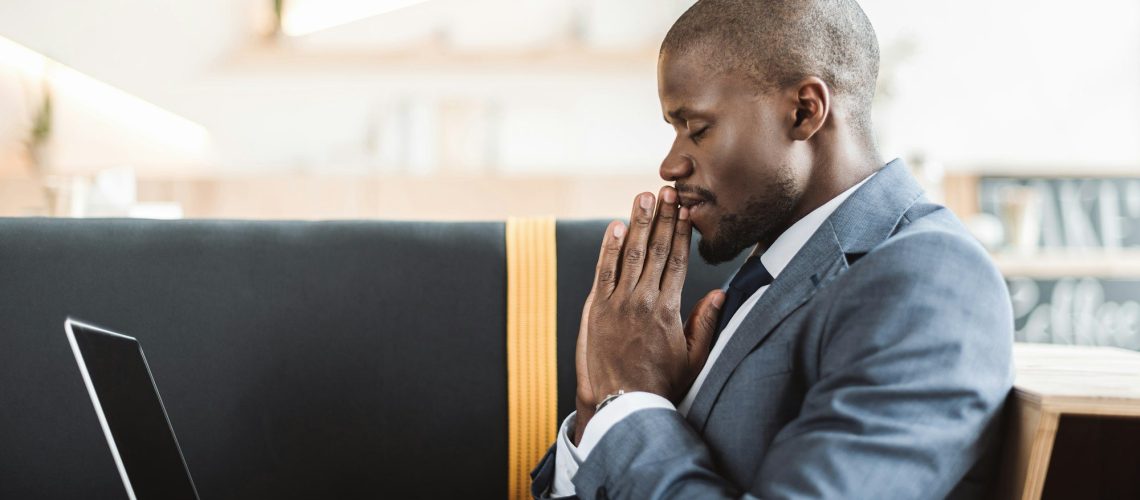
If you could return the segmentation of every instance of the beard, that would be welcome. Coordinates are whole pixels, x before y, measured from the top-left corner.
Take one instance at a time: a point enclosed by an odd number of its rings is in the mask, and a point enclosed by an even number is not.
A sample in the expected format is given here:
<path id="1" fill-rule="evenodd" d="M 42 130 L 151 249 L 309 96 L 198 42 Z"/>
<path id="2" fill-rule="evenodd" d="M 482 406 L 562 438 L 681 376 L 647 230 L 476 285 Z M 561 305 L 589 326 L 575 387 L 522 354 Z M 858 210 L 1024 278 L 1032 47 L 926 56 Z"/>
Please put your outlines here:
<path id="1" fill-rule="evenodd" d="M 714 265 L 730 261 L 746 249 L 758 243 L 769 245 L 786 229 L 797 199 L 794 179 L 784 171 L 772 186 L 772 191 L 763 197 L 757 196 L 748 198 L 742 211 L 723 215 L 718 221 L 711 238 L 702 236 L 698 244 L 698 252 L 707 263 Z"/>

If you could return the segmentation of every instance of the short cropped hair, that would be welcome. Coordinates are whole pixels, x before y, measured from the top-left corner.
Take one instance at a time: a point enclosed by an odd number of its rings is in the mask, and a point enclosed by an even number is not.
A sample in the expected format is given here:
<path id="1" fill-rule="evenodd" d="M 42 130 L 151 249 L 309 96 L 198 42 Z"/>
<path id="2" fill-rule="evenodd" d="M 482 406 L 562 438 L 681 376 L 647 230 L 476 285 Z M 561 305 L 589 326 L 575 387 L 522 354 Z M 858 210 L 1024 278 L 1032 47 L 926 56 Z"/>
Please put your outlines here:
<path id="1" fill-rule="evenodd" d="M 852 125 L 857 133 L 872 141 L 871 111 L 879 65 L 879 48 L 874 30 L 868 18 L 855 0 L 700 0 L 685 12 L 670 29 L 661 46 L 662 54 L 698 53 L 715 73 L 742 72 L 756 84 L 761 92 L 786 88 L 809 76 L 815 76 L 825 81 L 837 99 L 844 99 L 850 104 Z"/>

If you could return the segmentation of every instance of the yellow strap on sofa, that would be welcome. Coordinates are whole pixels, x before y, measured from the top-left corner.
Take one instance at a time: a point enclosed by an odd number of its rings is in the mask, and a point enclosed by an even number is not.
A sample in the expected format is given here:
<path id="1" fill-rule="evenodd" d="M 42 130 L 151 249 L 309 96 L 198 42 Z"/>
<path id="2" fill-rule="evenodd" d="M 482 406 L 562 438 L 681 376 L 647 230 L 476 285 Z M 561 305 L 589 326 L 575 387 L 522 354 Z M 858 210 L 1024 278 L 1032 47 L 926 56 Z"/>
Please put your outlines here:
<path id="1" fill-rule="evenodd" d="M 557 424 L 556 332 L 557 296 L 557 272 L 555 222 L 554 218 L 510 218 L 506 224 L 508 410 L 509 497 L 513 499 L 530 498 L 530 472 L 556 437 Z"/>

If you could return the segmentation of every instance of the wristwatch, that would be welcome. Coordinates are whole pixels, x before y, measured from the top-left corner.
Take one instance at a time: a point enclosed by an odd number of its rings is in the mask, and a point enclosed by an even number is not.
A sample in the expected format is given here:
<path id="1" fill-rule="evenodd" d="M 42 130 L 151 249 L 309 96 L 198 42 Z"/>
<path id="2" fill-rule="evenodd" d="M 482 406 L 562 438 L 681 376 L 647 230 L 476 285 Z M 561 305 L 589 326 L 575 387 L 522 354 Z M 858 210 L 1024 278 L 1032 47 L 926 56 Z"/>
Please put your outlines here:
<path id="1" fill-rule="evenodd" d="M 595 413 L 599 412 L 600 410 L 614 400 L 621 396 L 625 394 L 625 391 L 620 389 L 615 393 L 609 394 L 598 403 L 595 408 Z"/>

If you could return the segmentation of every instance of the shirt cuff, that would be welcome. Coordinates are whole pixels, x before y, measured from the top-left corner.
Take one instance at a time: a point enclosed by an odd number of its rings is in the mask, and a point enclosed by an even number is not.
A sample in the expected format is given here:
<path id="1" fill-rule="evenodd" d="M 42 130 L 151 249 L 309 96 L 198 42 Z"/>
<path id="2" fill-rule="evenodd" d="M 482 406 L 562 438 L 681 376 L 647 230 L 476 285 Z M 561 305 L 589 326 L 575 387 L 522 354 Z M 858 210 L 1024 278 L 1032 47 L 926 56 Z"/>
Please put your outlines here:
<path id="1" fill-rule="evenodd" d="M 572 412 L 563 422 L 558 432 L 558 436 L 556 440 L 555 463 L 554 477 L 550 492 L 551 497 L 575 496 L 576 490 L 572 480 L 583 460 L 580 456 L 577 449 L 572 443 L 572 433 L 575 429 L 576 419 L 576 412 Z"/>
<path id="2" fill-rule="evenodd" d="M 590 452 L 613 426 L 636 411 L 659 408 L 673 410 L 677 409 L 669 400 L 659 395 L 647 392 L 630 392 L 614 399 L 593 416 L 587 424 L 582 439 L 575 451 L 578 457 L 583 461 L 587 458 Z"/>
<path id="3" fill-rule="evenodd" d="M 659 408 L 675 410 L 674 405 L 664 397 L 649 392 L 629 392 L 613 400 L 598 412 L 587 424 L 582 440 L 577 447 L 573 445 L 572 438 L 577 425 L 575 412 L 571 413 L 561 424 L 556 441 L 554 479 L 549 492 L 551 497 L 575 496 L 576 492 L 572 479 L 592 449 L 602 438 L 608 430 L 626 417 L 639 410 Z"/>

